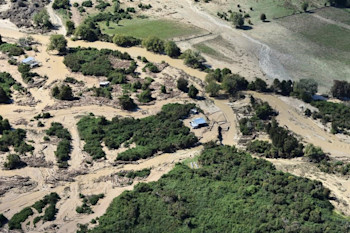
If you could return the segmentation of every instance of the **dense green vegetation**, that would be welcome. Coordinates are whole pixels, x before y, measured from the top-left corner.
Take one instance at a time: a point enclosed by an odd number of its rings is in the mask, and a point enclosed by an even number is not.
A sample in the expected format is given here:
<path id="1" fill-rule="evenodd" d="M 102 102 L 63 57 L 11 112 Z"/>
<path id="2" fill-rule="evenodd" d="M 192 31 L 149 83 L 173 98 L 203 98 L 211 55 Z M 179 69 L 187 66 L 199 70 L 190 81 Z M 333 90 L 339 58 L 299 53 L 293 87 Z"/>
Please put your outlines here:
<path id="1" fill-rule="evenodd" d="M 82 194 L 79 194 L 80 198 L 84 199 L 83 200 L 83 204 L 82 205 L 77 207 L 76 210 L 77 213 L 82 213 L 89 214 L 93 213 L 92 208 L 91 210 L 91 205 L 96 205 L 100 199 L 104 198 L 104 194 L 100 194 L 94 195 L 86 196 Z"/>
<path id="2" fill-rule="evenodd" d="M 73 94 L 72 88 L 68 85 L 63 85 L 59 86 L 55 86 L 51 91 L 53 97 L 60 100 L 65 100 L 70 101 L 75 99 L 74 95 Z"/>
<path id="3" fill-rule="evenodd" d="M 0 51 L 4 53 L 8 54 L 8 56 L 19 56 L 23 54 L 24 54 L 24 50 L 19 46 L 15 44 L 5 43 L 0 43 Z"/>
<path id="4" fill-rule="evenodd" d="M 157 182 L 138 184 L 133 191 L 127 191 L 115 199 L 107 210 L 106 214 L 99 219 L 99 226 L 91 230 L 91 232 L 219 232 L 250 232 L 348 232 L 350 227 L 349 221 L 333 213 L 333 207 L 328 200 L 330 191 L 324 188 L 320 182 L 297 177 L 276 170 L 270 162 L 254 158 L 243 152 L 238 152 L 235 148 L 226 146 L 215 146 L 211 144 L 206 146 L 198 160 L 202 168 L 192 169 L 185 165 L 179 164 L 169 173 L 165 175 Z"/>
<path id="5" fill-rule="evenodd" d="M 71 50 L 68 55 L 65 56 L 64 60 L 64 64 L 74 72 L 80 72 L 86 75 L 113 77 L 117 75 L 118 73 L 127 74 L 133 73 L 136 68 L 136 63 L 132 62 L 128 69 L 114 69 L 112 65 L 109 57 L 113 57 L 117 59 L 133 61 L 130 55 L 126 53 L 122 53 L 118 51 L 105 49 L 98 50 L 93 48 L 76 48 Z"/>
<path id="6" fill-rule="evenodd" d="M 247 117 L 240 119 L 239 123 L 240 129 L 243 135 L 251 135 L 255 132 L 262 131 L 265 129 L 266 125 L 266 121 L 272 119 L 270 118 L 277 115 L 277 114 L 271 107 L 267 102 L 264 102 L 260 100 L 256 100 L 255 98 L 251 96 L 250 100 L 252 108 L 251 110 L 255 113 L 252 117 L 248 118 Z"/>
<path id="7" fill-rule="evenodd" d="M 50 17 L 46 9 L 47 8 L 43 8 L 43 9 L 36 13 L 33 17 L 33 19 L 35 27 L 42 29 L 47 30 L 51 29 L 53 26 L 52 22 L 50 21 Z"/>
<path id="8" fill-rule="evenodd" d="M 142 119 L 126 118 L 120 118 L 116 117 L 109 121 L 102 117 L 87 116 L 82 118 L 78 123 L 78 128 L 80 136 L 85 142 L 84 148 L 95 160 L 105 156 L 101 146 L 102 141 L 110 149 L 118 149 L 124 143 L 130 144 L 135 143 L 136 147 L 128 150 L 119 154 L 117 158 L 119 160 L 132 161 L 147 158 L 159 152 L 174 152 L 179 149 L 183 149 L 193 146 L 198 140 L 180 120 L 189 115 L 189 111 L 195 106 L 192 104 L 183 105 L 179 104 L 164 105 L 161 112 L 154 116 L 147 117 Z"/>
<path id="9" fill-rule="evenodd" d="M 47 49 L 50 50 L 56 50 L 60 53 L 62 53 L 66 51 L 67 47 L 67 41 L 63 35 L 58 34 L 56 35 L 51 35 L 50 38 L 50 42 Z"/>
<path id="10" fill-rule="evenodd" d="M 123 171 L 118 173 L 118 177 L 119 176 L 125 177 L 133 179 L 137 177 L 144 178 L 148 177 L 150 175 L 151 171 L 151 169 L 146 168 L 141 170 L 135 171 Z"/>
<path id="11" fill-rule="evenodd" d="M 3 119 L 1 115 L 0 118 L 0 136 L 2 133 L 2 137 L 0 139 L 0 151 L 7 152 L 9 151 L 11 146 L 13 146 L 15 151 L 16 152 L 20 154 L 25 154 L 26 152 L 30 152 L 34 150 L 34 146 L 28 145 L 25 141 L 26 135 L 26 131 L 22 129 L 17 129 L 11 130 L 11 124 L 10 126 L 8 119 Z"/>
<path id="12" fill-rule="evenodd" d="M 34 214 L 32 208 L 34 208 L 40 213 L 42 213 L 43 209 L 48 205 L 49 205 L 45 210 L 45 212 L 43 216 L 37 217 L 35 221 L 34 219 L 34 224 L 43 219 L 43 221 L 53 221 L 58 210 L 56 208 L 56 204 L 60 199 L 60 198 L 57 193 L 51 193 L 48 195 L 46 195 L 43 199 L 36 202 L 30 207 L 26 207 L 22 210 L 14 215 L 10 220 L 8 223 L 9 227 L 10 230 L 17 229 L 21 230 L 21 224 L 26 221 L 28 217 Z"/>
<path id="13" fill-rule="evenodd" d="M 19 212 L 14 215 L 13 216 L 9 221 L 8 223 L 9 227 L 10 230 L 17 229 L 21 229 L 21 224 L 25 221 L 26 221 L 28 217 L 34 214 L 33 210 L 30 207 L 26 207 Z"/>
<path id="14" fill-rule="evenodd" d="M 336 103 L 324 101 L 313 101 L 311 104 L 315 107 L 317 107 L 319 111 L 312 114 L 313 118 L 319 119 L 324 123 L 332 122 L 332 133 L 348 132 L 346 131 L 350 129 L 350 121 L 349 123 L 350 115 L 350 107 L 344 104 L 340 103 Z"/>
<path id="15" fill-rule="evenodd" d="M 14 154 L 10 154 L 7 156 L 7 160 L 4 164 L 4 166 L 5 168 L 10 170 L 20 168 L 26 165 L 21 159 L 18 155 Z"/>
<path id="16" fill-rule="evenodd" d="M 24 89 L 20 84 L 15 81 L 9 73 L 5 72 L 0 72 L 0 103 L 8 103 L 10 100 L 12 91 L 11 88 L 18 91 L 24 91 Z"/>
<path id="17" fill-rule="evenodd" d="M 128 36 L 117 34 L 113 37 L 113 43 L 114 43 L 119 46 L 124 47 L 130 47 L 134 46 L 139 45 L 141 44 L 141 40 L 131 36 Z"/>
<path id="18" fill-rule="evenodd" d="M 54 0 L 52 7 L 54 9 L 58 9 L 62 8 L 65 9 L 69 9 L 70 7 L 70 5 L 69 0 Z"/>
<path id="19" fill-rule="evenodd" d="M 271 152 L 270 157 L 275 158 L 290 158 L 303 156 L 303 144 L 299 142 L 297 138 L 293 135 L 292 135 L 290 131 L 282 127 L 278 126 L 278 124 L 275 120 L 271 120 L 273 121 L 267 125 L 266 130 L 270 137 L 272 141 L 272 145 L 277 149 L 269 151 Z"/>
<path id="20" fill-rule="evenodd" d="M 49 136 L 55 136 L 62 140 L 59 143 L 55 152 L 55 155 L 57 159 L 58 165 L 61 168 L 67 168 L 68 166 L 68 160 L 70 160 L 71 146 L 71 142 L 72 138 L 71 135 L 67 129 L 63 127 L 64 126 L 60 123 L 55 122 L 51 123 L 51 127 L 45 133 Z"/>
<path id="21" fill-rule="evenodd" d="M 350 83 L 346 81 L 344 81 L 334 80 L 333 87 L 332 85 L 331 92 L 332 96 L 339 99 L 348 98 L 350 98 Z"/>
<path id="22" fill-rule="evenodd" d="M 123 95 L 118 98 L 118 99 L 120 103 L 120 105 L 122 109 L 130 111 L 135 109 L 137 106 L 134 102 L 134 100 L 128 95 Z"/>
<path id="23" fill-rule="evenodd" d="M 51 221 L 55 220 L 55 216 L 58 211 L 58 210 L 56 207 L 57 202 L 61 199 L 57 193 L 51 193 L 47 195 L 42 199 L 34 203 L 32 207 L 36 209 L 39 213 L 42 213 L 43 209 L 48 205 L 49 206 L 45 209 L 44 214 L 42 217 L 41 215 L 39 220 L 38 218 L 35 223 L 34 221 L 33 224 L 34 224 L 42 219 L 44 221 Z"/>

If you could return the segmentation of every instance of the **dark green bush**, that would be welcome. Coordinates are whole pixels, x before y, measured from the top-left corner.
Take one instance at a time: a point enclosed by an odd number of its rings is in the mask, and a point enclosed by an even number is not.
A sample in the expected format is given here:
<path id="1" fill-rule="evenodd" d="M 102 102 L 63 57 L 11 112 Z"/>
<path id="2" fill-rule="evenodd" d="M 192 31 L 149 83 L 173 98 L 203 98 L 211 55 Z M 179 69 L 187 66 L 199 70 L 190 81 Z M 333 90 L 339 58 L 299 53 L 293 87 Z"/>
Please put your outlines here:
<path id="1" fill-rule="evenodd" d="M 27 207 L 22 210 L 14 215 L 13 216 L 8 223 L 9 227 L 10 230 L 19 229 L 21 229 L 21 224 L 25 221 L 26 221 L 28 217 L 34 214 L 33 210 L 29 207 Z"/>

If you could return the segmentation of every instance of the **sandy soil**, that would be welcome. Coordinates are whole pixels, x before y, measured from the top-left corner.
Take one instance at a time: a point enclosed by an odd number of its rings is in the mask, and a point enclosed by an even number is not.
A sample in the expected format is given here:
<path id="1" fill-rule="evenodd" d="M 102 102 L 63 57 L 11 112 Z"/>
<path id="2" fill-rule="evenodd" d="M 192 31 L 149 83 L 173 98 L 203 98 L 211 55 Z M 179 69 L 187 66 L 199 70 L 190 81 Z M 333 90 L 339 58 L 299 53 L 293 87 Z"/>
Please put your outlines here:
<path id="1" fill-rule="evenodd" d="M 48 128 L 51 122 L 55 121 L 60 122 L 71 132 L 73 139 L 72 143 L 73 147 L 68 174 L 76 180 L 68 182 L 61 180 L 63 176 L 56 166 L 36 168 L 28 167 L 14 171 L 2 171 L 2 176 L 10 177 L 14 175 L 29 176 L 32 181 L 38 184 L 35 189 L 25 193 L 21 193 L 16 189 L 11 189 L 1 199 L 0 212 L 10 217 L 24 207 L 32 204 L 48 193 L 56 191 L 63 199 L 58 203 L 59 212 L 56 219 L 53 223 L 58 225 L 58 229 L 52 229 L 49 222 L 39 226 L 35 230 L 32 225 L 24 226 L 25 231 L 73 232 L 77 223 L 87 223 L 93 218 L 103 214 L 113 198 L 125 190 L 133 188 L 130 186 L 116 189 L 112 183 L 96 183 L 92 180 L 113 173 L 120 168 L 112 168 L 113 152 L 107 157 L 111 159 L 87 165 L 85 161 L 90 157 L 82 151 L 83 143 L 79 138 L 76 123 L 82 115 L 92 112 L 96 115 L 103 115 L 110 119 L 116 115 L 123 116 L 142 117 L 157 113 L 163 104 L 174 102 L 186 102 L 190 100 L 186 95 L 171 99 L 166 99 L 149 106 L 141 106 L 138 112 L 128 112 L 112 107 L 94 105 L 81 106 L 49 111 L 55 117 L 42 121 L 46 124 L 44 128 L 37 130 L 36 122 L 30 122 L 32 118 L 46 108 L 57 105 L 58 102 L 51 97 L 49 87 L 52 82 L 61 81 L 67 76 L 77 76 L 69 72 L 62 62 L 64 58 L 46 51 L 46 45 L 48 41 L 48 36 L 31 35 L 40 43 L 36 46 L 40 52 L 30 52 L 29 55 L 33 56 L 43 65 L 34 71 L 41 75 L 47 75 L 48 79 L 43 88 L 31 88 L 30 91 L 34 99 L 41 101 L 33 106 L 1 105 L 1 115 L 9 120 L 14 125 L 20 118 L 22 122 L 29 122 L 28 124 L 21 123 L 18 127 L 34 130 L 35 134 L 28 133 L 28 139 L 36 141 L 34 156 L 45 155 L 47 161 L 55 164 L 54 150 L 57 144 L 45 143 L 42 138 L 45 134 L 44 130 Z M 201 141 L 204 142 L 217 139 L 217 129 L 218 125 L 224 125 L 227 130 L 223 131 L 224 143 L 232 145 L 237 143 L 235 116 L 227 100 L 209 100 L 197 102 L 204 111 L 211 126 L 195 133 L 201 137 Z M 75 42 L 69 41 L 69 46 L 76 46 L 117 49 L 130 53 L 134 57 L 139 55 L 144 56 L 150 61 L 156 63 L 166 62 L 174 68 L 167 68 L 163 71 L 171 75 L 190 74 L 189 78 L 199 89 L 203 86 L 202 81 L 206 73 L 186 67 L 181 60 L 171 59 L 165 56 L 152 54 L 141 48 L 135 48 L 131 49 L 119 48 L 112 44 L 100 42 L 90 43 L 79 41 Z M 190 157 L 199 152 L 201 148 L 196 148 L 192 150 L 185 150 L 169 155 L 165 154 L 140 163 L 139 165 L 127 165 L 122 169 L 140 169 L 146 167 L 153 167 L 152 174 L 146 181 L 157 180 L 163 174 L 169 171 L 177 161 Z M 107 195 L 94 210 L 95 214 L 89 216 L 76 214 L 75 208 L 82 203 L 78 197 L 78 193 L 95 194 L 102 191 Z M 15 66 L 7 66 L 6 60 L 0 60 L 0 68 L 11 73 L 16 80 L 26 86 Z M 6 28 L 1 28 L 0 33 L 5 40 L 11 40 L 25 36 L 23 33 Z M 87 86 L 97 85 L 98 79 L 90 78 L 84 80 Z M 89 174 L 76 176 L 76 172 L 85 172 L 89 170 Z"/>
<path id="2" fill-rule="evenodd" d="M 70 131 L 73 137 L 73 148 L 70 171 L 72 174 L 77 170 L 90 173 L 76 176 L 74 181 L 68 182 L 57 180 L 58 169 L 54 167 L 37 168 L 27 167 L 23 169 L 12 171 L 1 171 L 1 176 L 29 176 L 31 180 L 37 182 L 38 186 L 31 192 L 21 193 L 12 190 L 1 197 L 0 212 L 9 217 L 24 207 L 32 204 L 48 193 L 55 191 L 63 198 L 58 204 L 59 214 L 54 222 L 58 227 L 53 229 L 49 221 L 35 229 L 31 226 L 23 226 L 29 232 L 75 232 L 77 223 L 88 223 L 91 219 L 103 214 L 113 198 L 125 190 L 131 190 L 133 185 L 125 187 L 117 187 L 111 182 L 95 182 L 99 178 L 114 173 L 120 170 L 140 169 L 148 167 L 152 168 L 151 176 L 147 177 L 146 182 L 157 180 L 164 174 L 172 169 L 175 163 L 199 153 L 201 147 L 181 151 L 171 154 L 164 154 L 138 163 L 113 168 L 110 163 L 113 158 L 113 154 L 109 154 L 109 160 L 98 162 L 88 165 L 84 162 L 88 157 L 82 150 L 83 142 L 79 139 L 76 124 L 81 116 L 91 112 L 97 115 L 103 115 L 110 119 L 116 115 L 124 116 L 143 117 L 158 112 L 163 104 L 171 102 L 190 101 L 180 96 L 179 98 L 157 101 L 154 105 L 141 107 L 139 111 L 130 113 L 111 107 L 94 105 L 82 106 L 50 111 L 55 118 L 44 120 L 47 128 L 52 121 L 59 121 Z M 182 6 L 184 9 L 171 15 L 185 21 L 190 21 L 208 30 L 222 35 L 225 40 L 235 41 L 233 46 L 238 49 L 232 56 L 236 55 L 238 50 L 240 57 L 238 61 L 231 66 L 234 71 L 240 71 L 242 75 L 249 77 L 262 74 L 258 66 L 263 67 L 264 73 L 273 72 L 283 74 L 283 70 L 273 57 L 270 48 L 254 40 L 243 33 L 232 30 L 230 26 L 217 21 L 196 8 L 188 1 L 171 1 L 165 0 L 158 4 L 168 4 L 167 11 L 172 11 Z M 281 123 L 303 137 L 305 141 L 320 146 L 334 158 L 348 158 L 350 146 L 336 137 L 327 133 L 314 122 L 302 116 L 299 111 L 288 102 L 275 96 L 251 93 L 256 97 L 269 102 L 280 114 L 277 119 Z M 196 132 L 203 142 L 216 138 L 219 124 L 223 129 L 223 144 L 236 145 L 240 137 L 238 126 L 237 117 L 229 101 L 213 99 L 206 96 L 207 100 L 198 102 L 209 121 L 209 127 Z M 117 49 L 123 52 L 128 52 L 132 57 L 143 56 L 152 62 L 157 63 L 164 61 L 172 67 L 176 68 L 193 77 L 191 81 L 202 91 L 201 85 L 206 73 L 192 69 L 184 65 L 182 60 L 172 59 L 166 56 L 153 54 L 141 48 L 120 48 L 110 43 L 100 42 L 91 43 L 80 41 L 69 41 L 69 46 L 74 47 L 78 46 L 87 47 Z M 41 88 L 30 88 L 33 98 L 42 101 L 33 106 L 1 105 L 0 113 L 13 124 L 20 118 L 28 122 L 37 114 L 47 107 L 58 104 L 50 95 L 49 89 Z M 49 37 L 40 35 L 32 35 L 41 44 L 37 46 L 40 52 L 31 54 L 43 64 L 36 72 L 49 77 L 45 86 L 57 80 L 61 81 L 70 73 L 62 62 L 64 58 L 47 52 L 46 47 Z M 87 194 L 105 193 L 106 197 L 93 209 L 95 213 L 91 215 L 78 215 L 75 211 L 76 206 L 81 205 L 81 200 L 77 197 L 80 192 Z M 36 153 L 41 152 L 48 156 L 48 160 L 54 161 L 53 152 L 56 146 L 42 144 L 43 130 L 36 137 L 29 133 L 28 137 L 35 139 L 36 144 L 40 143 Z M 6 40 L 25 36 L 8 24 L 0 24 L 0 33 Z M 330 177 L 327 181 L 327 185 L 339 198 L 350 204 L 350 198 L 347 192 L 338 192 L 334 179 Z M 14 68 L 9 67 L 9 71 L 17 80 L 21 81 L 19 74 Z M 301 173 L 299 174 L 323 180 L 326 175 L 322 173 L 317 177 Z M 348 191 L 349 184 L 342 178 L 337 178 Z M 29 124 L 21 128 L 36 129 L 35 124 Z M 0 69 L 7 69 L 5 62 L 0 60 Z M 90 78 L 87 85 L 93 85 L 97 80 Z"/>
<path id="3" fill-rule="evenodd" d="M 276 118 L 281 125 L 286 127 L 301 137 L 302 137 L 305 142 L 313 144 L 322 148 L 325 152 L 330 153 L 330 156 L 339 160 L 350 161 L 350 155 L 349 153 L 350 149 L 350 144 L 336 136 L 329 133 L 317 123 L 309 118 L 305 117 L 298 109 L 294 107 L 286 101 L 286 98 L 276 96 L 253 92 L 248 92 L 255 97 L 263 100 L 268 102 L 271 106 L 273 108 L 279 112 L 279 114 Z"/>

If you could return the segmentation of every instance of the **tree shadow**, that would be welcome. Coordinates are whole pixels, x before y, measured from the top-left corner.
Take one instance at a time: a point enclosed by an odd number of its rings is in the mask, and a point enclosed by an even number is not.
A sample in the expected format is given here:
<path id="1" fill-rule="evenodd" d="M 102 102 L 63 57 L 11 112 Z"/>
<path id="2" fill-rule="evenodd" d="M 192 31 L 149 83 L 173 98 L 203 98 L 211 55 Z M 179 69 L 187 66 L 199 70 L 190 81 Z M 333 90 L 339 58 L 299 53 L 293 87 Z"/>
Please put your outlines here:
<path id="1" fill-rule="evenodd" d="M 249 30 L 253 29 L 253 27 L 246 25 L 244 25 L 240 27 L 240 29 L 245 30 Z"/>

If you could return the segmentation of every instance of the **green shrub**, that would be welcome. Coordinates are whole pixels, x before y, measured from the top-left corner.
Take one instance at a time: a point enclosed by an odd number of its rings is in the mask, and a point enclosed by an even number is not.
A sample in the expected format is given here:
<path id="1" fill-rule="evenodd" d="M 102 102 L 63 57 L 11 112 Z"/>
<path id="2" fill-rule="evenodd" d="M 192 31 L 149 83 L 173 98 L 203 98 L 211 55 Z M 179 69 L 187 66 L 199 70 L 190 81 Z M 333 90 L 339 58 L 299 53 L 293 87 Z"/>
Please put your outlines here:
<path id="1" fill-rule="evenodd" d="M 113 43 L 114 43 L 119 46 L 124 47 L 129 47 L 136 46 L 141 44 L 141 40 L 133 37 L 132 36 L 128 36 L 116 34 L 113 38 Z"/>
<path id="2" fill-rule="evenodd" d="M 151 52 L 163 54 L 164 52 L 164 41 L 159 38 L 154 36 L 150 36 L 142 40 L 142 46 L 148 50 L 149 51 L 153 51 Z"/>
<path id="3" fill-rule="evenodd" d="M 8 43 L 4 43 L 0 45 L 0 51 L 4 53 L 8 54 L 8 56 L 19 56 L 23 54 L 24 54 L 24 50 L 20 47 L 17 45 Z"/>
<path id="4" fill-rule="evenodd" d="M 69 0 L 54 0 L 52 7 L 54 9 L 69 9 L 70 7 L 70 5 Z"/>
<path id="5" fill-rule="evenodd" d="M 92 7 L 93 5 L 92 1 L 91 0 L 87 0 L 87 1 L 82 2 L 82 6 L 87 7 Z"/>
<path id="6" fill-rule="evenodd" d="M 9 227 L 10 230 L 19 229 L 21 229 L 21 224 L 25 221 L 26 221 L 28 217 L 34 214 L 33 210 L 29 207 L 26 207 L 19 212 L 14 215 L 13 216 L 8 223 Z"/>
<path id="7" fill-rule="evenodd" d="M 204 64 L 206 61 L 200 54 L 199 52 L 195 52 L 189 49 L 188 49 L 179 57 L 184 60 L 184 64 L 192 68 L 197 69 L 203 70 L 207 67 Z"/>
<path id="8" fill-rule="evenodd" d="M 139 102 L 143 103 L 147 103 L 152 101 L 155 99 L 152 96 L 151 90 L 150 89 L 146 89 L 146 90 L 139 94 L 138 97 Z"/>
<path id="9" fill-rule="evenodd" d="M 7 162 L 4 163 L 4 167 L 10 170 L 18 168 L 20 168 L 26 165 L 21 159 L 18 155 L 14 154 L 9 154 L 7 157 Z"/>
<path id="10" fill-rule="evenodd" d="M 134 102 L 132 98 L 129 97 L 131 96 L 125 95 L 118 97 L 120 103 L 120 107 L 121 105 L 122 109 L 127 110 L 132 110 L 136 108 L 137 106 Z"/>
<path id="11" fill-rule="evenodd" d="M 53 88 L 51 92 L 53 97 L 60 100 L 65 100 L 70 101 L 75 99 L 75 97 L 73 95 L 72 88 L 68 85 L 61 85 L 60 87 L 56 86 Z"/>

